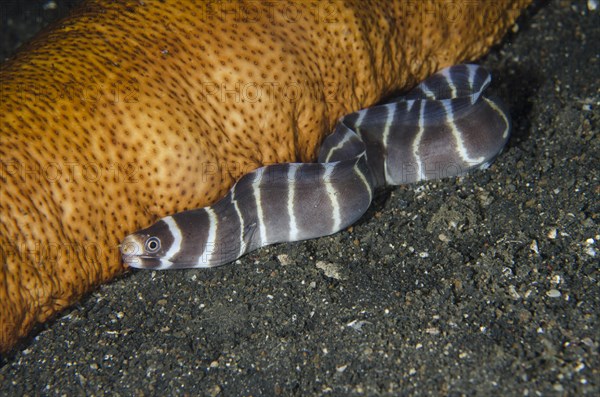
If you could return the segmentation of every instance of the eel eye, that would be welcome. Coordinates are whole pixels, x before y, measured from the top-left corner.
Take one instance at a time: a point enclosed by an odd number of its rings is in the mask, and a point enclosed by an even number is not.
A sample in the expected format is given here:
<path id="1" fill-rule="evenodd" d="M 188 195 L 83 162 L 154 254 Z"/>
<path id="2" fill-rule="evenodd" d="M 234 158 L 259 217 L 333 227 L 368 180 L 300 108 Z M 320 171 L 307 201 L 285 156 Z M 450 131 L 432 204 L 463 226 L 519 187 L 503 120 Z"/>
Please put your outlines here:
<path id="1" fill-rule="evenodd" d="M 161 243 L 159 238 L 155 237 L 151 237 L 146 241 L 145 246 L 145 250 L 149 253 L 155 253 L 159 251 L 161 247 Z"/>

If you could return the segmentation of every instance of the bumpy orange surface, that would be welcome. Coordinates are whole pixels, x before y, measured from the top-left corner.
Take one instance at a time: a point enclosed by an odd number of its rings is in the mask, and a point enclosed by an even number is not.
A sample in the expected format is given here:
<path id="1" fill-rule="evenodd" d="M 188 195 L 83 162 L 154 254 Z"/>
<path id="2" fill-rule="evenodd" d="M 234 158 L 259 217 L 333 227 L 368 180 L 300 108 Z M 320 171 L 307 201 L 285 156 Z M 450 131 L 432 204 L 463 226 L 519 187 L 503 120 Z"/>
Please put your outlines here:
<path id="1" fill-rule="evenodd" d="M 89 1 L 80 11 L 44 33 L 1 68 L 1 181 L 0 351 L 7 351 L 34 326 L 79 298 L 83 293 L 123 271 L 117 247 L 123 237 L 167 214 L 212 203 L 223 195 L 239 176 L 265 163 L 314 160 L 319 144 L 341 115 L 371 105 L 393 91 L 410 87 L 442 67 L 479 57 L 501 38 L 529 0 L 459 1 L 364 0 L 323 2 L 279 1 L 267 3 L 251 2 L 137 1 Z"/>

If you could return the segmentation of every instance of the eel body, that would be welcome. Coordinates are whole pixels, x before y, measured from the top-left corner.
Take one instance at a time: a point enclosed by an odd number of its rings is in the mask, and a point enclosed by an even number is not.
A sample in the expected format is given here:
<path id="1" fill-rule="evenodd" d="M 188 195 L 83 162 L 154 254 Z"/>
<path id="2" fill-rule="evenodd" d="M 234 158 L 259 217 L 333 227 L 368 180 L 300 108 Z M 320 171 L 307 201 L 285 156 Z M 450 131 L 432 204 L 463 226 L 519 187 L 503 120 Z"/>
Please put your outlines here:
<path id="1" fill-rule="evenodd" d="M 126 237 L 121 247 L 124 262 L 130 266 L 147 269 L 175 269 L 219 266 L 228 263 L 257 248 L 274 243 L 295 241 L 333 234 L 354 223 L 369 208 L 375 188 L 385 185 L 396 185 L 431 179 L 461 175 L 474 168 L 486 168 L 504 146 L 510 134 L 510 117 L 497 98 L 488 98 L 482 94 L 492 79 L 485 69 L 476 65 L 458 65 L 444 69 L 421 83 L 405 96 L 388 103 L 364 109 L 341 118 L 332 134 L 326 138 L 321 148 L 317 163 L 287 163 L 263 166 L 243 176 L 221 200 L 208 207 L 186 211 L 165 217 L 150 227 Z"/>
<path id="2" fill-rule="evenodd" d="M 222 197 L 240 177 L 265 164 L 315 161 L 319 147 L 340 117 L 371 105 L 399 90 L 408 89 L 440 69 L 481 56 L 504 35 L 529 0 L 467 1 L 446 0 L 417 2 L 398 0 L 236 2 L 95 0 L 86 2 L 77 12 L 41 34 L 1 67 L 0 206 L 0 351 L 7 351 L 36 325 L 77 300 L 81 295 L 125 270 L 118 247 L 124 236 L 168 214 L 210 205 Z"/>

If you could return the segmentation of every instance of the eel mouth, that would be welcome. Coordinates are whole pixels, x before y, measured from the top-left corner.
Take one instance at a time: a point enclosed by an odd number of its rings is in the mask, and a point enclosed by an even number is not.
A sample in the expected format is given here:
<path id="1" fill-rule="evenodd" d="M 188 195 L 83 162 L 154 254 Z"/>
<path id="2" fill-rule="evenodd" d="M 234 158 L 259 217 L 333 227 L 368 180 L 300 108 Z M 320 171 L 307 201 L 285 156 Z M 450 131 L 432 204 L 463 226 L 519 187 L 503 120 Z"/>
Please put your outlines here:
<path id="1" fill-rule="evenodd" d="M 131 267 L 143 267 L 142 264 L 144 258 L 143 245 L 138 240 L 135 235 L 128 235 L 119 246 L 123 262 L 127 265 Z"/>
<path id="2" fill-rule="evenodd" d="M 131 268 L 146 269 L 153 269 L 157 270 L 170 268 L 172 265 L 170 262 L 158 257 L 152 255 L 148 255 L 143 249 L 144 245 L 139 236 L 133 234 L 128 236 L 127 236 L 119 246 L 123 263 Z"/>

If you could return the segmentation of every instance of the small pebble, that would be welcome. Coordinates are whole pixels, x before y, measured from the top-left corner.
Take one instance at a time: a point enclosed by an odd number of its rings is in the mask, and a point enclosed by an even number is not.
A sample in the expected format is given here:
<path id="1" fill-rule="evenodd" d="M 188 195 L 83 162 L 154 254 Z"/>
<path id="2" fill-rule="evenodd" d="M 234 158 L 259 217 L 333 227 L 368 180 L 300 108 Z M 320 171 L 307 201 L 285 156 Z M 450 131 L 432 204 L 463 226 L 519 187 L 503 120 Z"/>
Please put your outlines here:
<path id="1" fill-rule="evenodd" d="M 286 266 L 291 264 L 292 262 L 287 254 L 281 254 L 277 256 L 277 258 L 281 265 Z"/>
<path id="2" fill-rule="evenodd" d="M 317 261 L 316 267 L 324 272 L 325 276 L 333 279 L 342 280 L 348 278 L 341 274 L 341 266 L 335 264 L 322 261 Z"/>
<path id="3" fill-rule="evenodd" d="M 591 338 L 587 337 L 586 337 L 581 340 L 581 341 L 583 344 L 591 348 L 595 348 L 595 344 Z"/>
<path id="4" fill-rule="evenodd" d="M 361 321 L 355 320 L 354 320 L 345 325 L 347 326 L 351 328 L 352 328 L 358 332 L 362 332 L 362 328 L 364 325 L 369 323 L 368 321 L 360 320 Z"/>
<path id="5" fill-rule="evenodd" d="M 585 249 L 585 253 L 592 257 L 595 257 L 596 255 L 596 251 L 594 247 L 592 246 L 595 244 L 595 240 L 592 238 L 588 238 L 584 243 L 586 247 Z"/>
<path id="6" fill-rule="evenodd" d="M 218 396 L 221 392 L 222 390 L 220 386 L 219 385 L 215 385 L 211 387 L 210 387 L 208 391 L 209 391 L 209 395 L 212 397 L 214 397 Z"/>
<path id="7" fill-rule="evenodd" d="M 45 10 L 54 10 L 58 7 L 56 2 L 54 1 L 49 1 L 45 3 L 44 3 L 42 7 Z M 589 7 L 589 1 L 588 3 L 588 9 Z"/>
<path id="8" fill-rule="evenodd" d="M 531 251 L 535 252 L 536 255 L 539 255 L 539 251 L 537 241 L 535 240 L 533 240 L 530 245 L 530 247 Z"/>
<path id="9" fill-rule="evenodd" d="M 546 295 L 551 298 L 559 298 L 561 295 L 560 291 L 556 289 L 551 289 L 546 292 Z"/>
<path id="10" fill-rule="evenodd" d="M 560 384 L 555 384 L 554 386 L 553 384 L 553 389 L 558 392 L 562 392 L 564 391 L 564 387 Z"/>
<path id="11" fill-rule="evenodd" d="M 513 300 L 519 300 L 521 297 L 519 293 L 517 291 L 515 287 L 516 286 L 511 285 L 510 287 L 509 285 L 509 294 Z"/>

